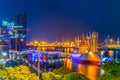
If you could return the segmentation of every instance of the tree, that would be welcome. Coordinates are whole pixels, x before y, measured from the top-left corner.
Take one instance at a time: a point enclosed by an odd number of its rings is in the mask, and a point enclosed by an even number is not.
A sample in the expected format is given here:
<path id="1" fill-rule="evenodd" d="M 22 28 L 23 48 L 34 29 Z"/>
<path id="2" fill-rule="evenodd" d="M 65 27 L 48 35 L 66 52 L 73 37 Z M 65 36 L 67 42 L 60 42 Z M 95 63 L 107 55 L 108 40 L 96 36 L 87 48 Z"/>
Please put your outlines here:
<path id="1" fill-rule="evenodd" d="M 0 70 L 1 77 L 5 79 L 6 80 L 38 80 L 38 76 L 37 78 L 36 74 L 30 72 L 29 68 L 26 66 L 20 65 L 22 66 L 18 66 L 13 68 L 14 67 L 9 67 L 2 70 Z"/>
<path id="2" fill-rule="evenodd" d="M 2 64 L 0 64 L 0 69 L 4 69 L 6 67 Z"/>
<path id="3" fill-rule="evenodd" d="M 108 72 L 108 71 L 115 70 L 113 69 L 118 68 L 119 65 L 117 63 L 113 62 L 108 62 L 106 63 L 101 65 L 101 68 Z"/>
<path id="4" fill-rule="evenodd" d="M 61 75 L 56 75 L 55 73 L 51 72 L 47 72 L 42 74 L 42 79 L 45 80 L 61 80 Z"/>
<path id="5" fill-rule="evenodd" d="M 120 76 L 120 64 L 115 62 L 108 62 L 104 64 L 100 67 L 107 73 L 108 73 L 118 76 L 116 75 Z"/>
<path id="6" fill-rule="evenodd" d="M 62 68 L 56 69 L 53 71 L 55 74 L 65 75 L 63 74 L 67 74 L 73 72 L 64 66 L 60 67 Z"/>
<path id="7" fill-rule="evenodd" d="M 97 79 L 100 80 L 120 80 L 120 77 L 118 76 L 117 76 L 110 74 L 106 73 L 102 75 Z"/>
<path id="8" fill-rule="evenodd" d="M 120 80 L 120 64 L 115 62 L 108 62 L 102 65 L 101 64 L 101 68 L 106 72 L 97 79 L 101 80 Z"/>
<path id="9" fill-rule="evenodd" d="M 63 66 L 64 67 L 62 67 L 58 69 L 56 69 L 52 72 L 43 73 L 42 75 L 42 79 L 45 80 L 90 80 L 84 75 L 79 73 L 75 73 L 70 70 L 67 68 Z"/>
<path id="10" fill-rule="evenodd" d="M 105 74 L 107 73 L 104 74 L 97 79 L 99 80 L 113 80 L 113 78 L 111 74 Z"/>
<path id="11" fill-rule="evenodd" d="M 72 72 L 73 73 L 66 74 L 62 80 L 89 80 L 86 76 L 80 73 Z"/>

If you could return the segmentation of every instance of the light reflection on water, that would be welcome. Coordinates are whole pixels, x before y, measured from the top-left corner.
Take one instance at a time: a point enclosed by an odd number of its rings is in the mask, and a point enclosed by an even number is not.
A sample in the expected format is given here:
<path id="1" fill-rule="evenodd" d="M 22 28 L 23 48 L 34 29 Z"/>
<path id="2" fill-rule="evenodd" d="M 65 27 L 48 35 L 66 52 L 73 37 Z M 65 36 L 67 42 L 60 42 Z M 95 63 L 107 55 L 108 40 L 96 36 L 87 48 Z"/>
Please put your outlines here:
<path id="1" fill-rule="evenodd" d="M 68 67 L 70 69 L 71 69 L 76 72 L 82 73 L 88 77 L 89 78 L 91 79 L 89 80 L 97 80 L 99 75 L 100 75 L 101 72 L 100 67 L 101 66 L 96 65 L 82 64 L 73 62 L 69 59 L 64 59 L 64 65 Z M 67 61 L 67 62 L 66 63 L 66 61 Z"/>
<path id="2" fill-rule="evenodd" d="M 85 64 L 75 63 L 77 62 L 72 62 L 72 60 L 68 59 L 63 61 L 65 62 L 63 63 L 68 64 L 66 66 L 70 69 L 76 72 L 78 72 L 82 73 L 88 77 L 89 78 L 91 79 L 89 80 L 97 80 L 100 75 L 104 74 L 104 71 L 100 69 L 100 66 L 96 65 Z M 100 52 L 101 56 L 96 56 L 94 53 L 92 56 L 88 54 L 88 58 L 93 60 L 98 59 L 102 60 L 100 59 L 104 60 L 102 59 L 106 57 L 111 57 L 115 59 L 113 60 L 117 61 L 119 58 L 120 60 L 120 51 L 108 50 L 109 51 L 105 51 L 103 54 L 101 53 Z"/>
<path id="3" fill-rule="evenodd" d="M 81 64 L 79 63 L 73 62 L 69 59 L 64 58 L 60 59 L 59 58 L 53 59 L 54 58 L 48 60 L 49 64 L 50 63 L 60 62 L 58 61 L 63 62 L 63 60 L 64 62 L 64 66 L 65 66 L 70 69 L 76 72 L 79 72 L 84 74 L 89 78 L 91 79 L 89 80 L 97 80 L 100 75 L 104 73 L 103 72 L 100 68 L 100 66 L 96 65 L 85 64 Z M 104 60 L 102 59 L 110 56 L 113 57 L 116 62 L 118 58 L 119 60 L 120 58 L 120 51 L 113 51 L 115 52 L 111 51 L 104 51 L 104 52 L 103 54 L 102 51 L 98 57 L 96 54 L 87 54 L 89 59 L 92 60 L 99 60 L 97 59 Z M 63 64 L 62 62 L 62 66 L 63 66 Z M 32 59 L 31 57 L 30 59 Z"/>

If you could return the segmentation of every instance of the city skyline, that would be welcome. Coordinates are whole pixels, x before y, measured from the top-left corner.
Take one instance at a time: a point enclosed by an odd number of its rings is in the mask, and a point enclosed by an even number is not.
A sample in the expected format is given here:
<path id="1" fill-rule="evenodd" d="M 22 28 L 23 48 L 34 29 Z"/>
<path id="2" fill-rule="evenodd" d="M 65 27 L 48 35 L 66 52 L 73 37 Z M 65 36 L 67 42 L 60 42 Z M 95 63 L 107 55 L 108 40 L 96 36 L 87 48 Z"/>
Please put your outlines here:
<path id="1" fill-rule="evenodd" d="M 67 40 L 72 39 L 82 33 L 86 33 L 90 31 L 95 31 L 99 32 L 100 36 L 107 36 L 109 33 L 111 36 L 118 37 L 120 36 L 119 30 L 120 22 L 119 24 L 120 18 L 119 14 L 120 12 L 119 7 L 120 1 L 105 1 L 103 0 L 99 1 L 91 0 L 93 1 L 85 0 L 87 1 L 82 1 L 62 0 L 58 1 L 54 0 L 50 1 L 37 0 L 33 1 L 32 0 L 20 1 L 13 0 L 11 1 L 5 0 L 1 0 L 0 2 L 1 8 L 0 8 L 2 12 L 0 14 L 1 18 L 0 19 L 1 22 L 3 19 L 7 20 L 13 15 L 15 15 L 26 11 L 27 13 L 27 26 L 30 30 L 28 33 L 27 41 L 38 40 L 44 40 L 49 41 L 62 40 L 63 38 L 63 37 Z"/>

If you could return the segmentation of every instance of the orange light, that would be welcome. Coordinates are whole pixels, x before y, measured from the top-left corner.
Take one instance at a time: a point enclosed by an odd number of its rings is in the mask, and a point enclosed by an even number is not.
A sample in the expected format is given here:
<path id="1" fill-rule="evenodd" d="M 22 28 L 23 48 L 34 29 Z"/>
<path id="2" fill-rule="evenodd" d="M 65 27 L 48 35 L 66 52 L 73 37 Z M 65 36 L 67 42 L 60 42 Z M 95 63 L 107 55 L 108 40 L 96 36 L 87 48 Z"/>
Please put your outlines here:
<path id="1" fill-rule="evenodd" d="M 94 54 L 92 53 L 94 52 L 89 52 L 90 55 Z"/>
<path id="2" fill-rule="evenodd" d="M 37 42 L 39 41 L 34 41 L 35 44 L 39 43 Z"/>

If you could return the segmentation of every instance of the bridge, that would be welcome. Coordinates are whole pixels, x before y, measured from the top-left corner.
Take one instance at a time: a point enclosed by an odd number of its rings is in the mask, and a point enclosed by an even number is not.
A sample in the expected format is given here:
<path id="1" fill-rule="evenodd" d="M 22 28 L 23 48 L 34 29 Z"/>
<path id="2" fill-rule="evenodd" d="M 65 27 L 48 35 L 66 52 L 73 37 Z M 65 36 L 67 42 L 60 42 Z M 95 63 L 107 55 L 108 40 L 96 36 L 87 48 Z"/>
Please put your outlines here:
<path id="1" fill-rule="evenodd" d="M 104 61 L 108 61 L 113 58 L 109 58 L 112 56 L 116 57 L 113 59 L 116 60 L 117 61 L 118 56 L 117 57 L 116 54 L 118 55 L 119 54 L 116 52 L 114 54 L 114 50 L 115 51 L 120 51 L 120 45 L 115 46 L 117 45 L 108 45 L 106 48 L 106 46 L 98 48 L 100 51 L 95 53 L 91 52 L 85 53 L 87 54 L 82 54 L 81 57 L 75 59 L 79 59 L 76 61 L 81 61 L 79 60 L 83 61 L 81 60 L 86 61 L 84 60 L 91 61 L 96 61 L 100 62 Z M 64 58 L 68 57 L 71 58 L 71 55 L 68 53 L 66 53 L 58 51 L 40 51 L 40 55 L 44 55 L 43 56 L 45 55 L 49 61 L 50 60 L 51 60 L 55 58 L 55 59 L 60 58 Z M 35 61 L 37 59 L 38 51 L 36 50 L 28 50 L 24 51 L 18 52 L 18 54 L 32 54 L 32 56 L 36 57 L 34 58 L 37 58 L 32 60 Z M 107 55 L 109 56 L 106 56 L 106 52 L 104 51 L 107 51 Z M 75 54 L 74 56 L 76 56 Z"/>
<path id="2" fill-rule="evenodd" d="M 40 54 L 51 56 L 53 56 L 57 54 L 59 57 L 64 57 L 62 58 L 67 57 L 69 56 L 69 53 L 66 53 L 58 51 L 40 51 Z M 17 54 L 38 54 L 38 50 L 25 50 L 27 51 L 22 51 Z"/>
<path id="3" fill-rule="evenodd" d="M 98 47 L 98 50 L 109 50 L 120 51 L 120 45 L 114 44 L 110 45 L 106 45 L 101 47 Z"/>

